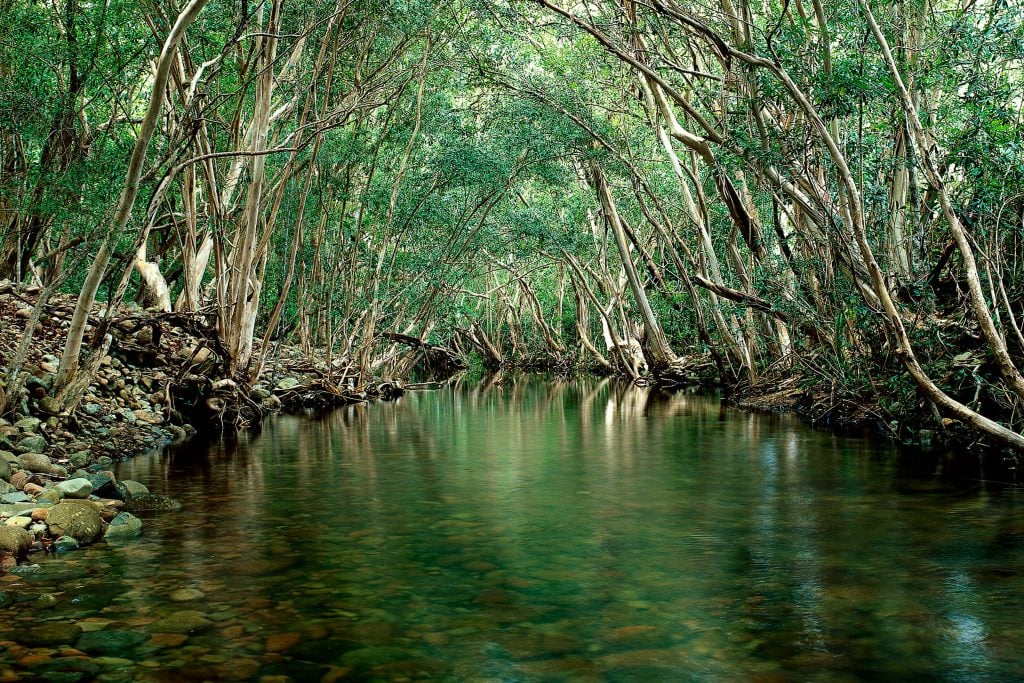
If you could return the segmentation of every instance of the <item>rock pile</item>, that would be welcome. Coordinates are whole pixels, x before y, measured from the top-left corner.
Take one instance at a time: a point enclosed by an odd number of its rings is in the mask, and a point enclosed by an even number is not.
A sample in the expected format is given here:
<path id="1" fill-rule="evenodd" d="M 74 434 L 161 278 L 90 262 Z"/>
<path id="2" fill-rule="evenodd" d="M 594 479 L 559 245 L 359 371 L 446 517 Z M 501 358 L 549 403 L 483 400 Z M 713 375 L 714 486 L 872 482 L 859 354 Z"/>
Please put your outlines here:
<path id="1" fill-rule="evenodd" d="M 102 539 L 117 540 L 139 536 L 142 531 L 142 522 L 128 509 L 173 509 L 181 504 L 165 497 L 152 495 L 143 484 L 130 480 L 118 481 L 111 471 L 103 469 L 104 464 L 94 463 L 68 474 L 66 466 L 53 463 L 45 454 L 28 452 L 17 455 L 9 451 L 0 451 L 0 540 L 0 569 L 9 569 L 33 550 L 65 552 Z M 153 501 L 164 501 L 162 508 Z"/>

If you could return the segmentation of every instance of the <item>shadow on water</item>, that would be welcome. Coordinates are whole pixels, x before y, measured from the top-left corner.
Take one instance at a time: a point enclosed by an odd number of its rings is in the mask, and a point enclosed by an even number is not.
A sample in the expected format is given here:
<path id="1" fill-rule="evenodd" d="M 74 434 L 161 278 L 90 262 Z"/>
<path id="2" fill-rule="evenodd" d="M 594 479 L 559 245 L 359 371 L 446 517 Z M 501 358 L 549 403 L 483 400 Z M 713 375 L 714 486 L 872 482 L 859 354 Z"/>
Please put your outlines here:
<path id="1" fill-rule="evenodd" d="M 595 380 L 506 376 L 311 417 L 277 417 L 259 433 L 170 449 L 121 464 L 119 474 L 186 501 L 184 512 L 149 516 L 142 540 L 38 561 L 0 586 L 0 667 L 40 681 L 54 671 L 104 680 L 251 680 L 286 674 L 294 680 L 500 680 L 504 681 L 853 680 L 864 679 L 1007 680 L 1024 678 L 1024 513 L 1020 488 L 956 475 L 941 455 L 897 451 L 871 440 L 808 429 L 791 417 L 734 412 L 714 398 Z"/>

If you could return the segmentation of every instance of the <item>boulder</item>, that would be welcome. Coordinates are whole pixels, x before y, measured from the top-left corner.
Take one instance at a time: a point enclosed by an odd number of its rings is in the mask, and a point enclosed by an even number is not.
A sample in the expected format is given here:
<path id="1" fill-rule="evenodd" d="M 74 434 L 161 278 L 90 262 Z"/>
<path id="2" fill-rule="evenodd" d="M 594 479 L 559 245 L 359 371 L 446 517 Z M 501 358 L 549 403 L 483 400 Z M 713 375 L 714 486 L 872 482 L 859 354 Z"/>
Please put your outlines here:
<path id="1" fill-rule="evenodd" d="M 82 478 L 73 478 L 56 484 L 54 488 L 61 491 L 65 499 L 87 499 L 92 491 L 92 484 L 88 479 Z"/>
<path id="2" fill-rule="evenodd" d="M 5 481 L 9 481 L 10 478 L 13 471 L 9 462 L 5 459 L 0 458 L 0 480 Z"/>
<path id="3" fill-rule="evenodd" d="M 47 449 L 47 443 L 45 437 L 38 435 L 31 435 L 25 437 L 18 442 L 16 448 L 21 453 L 39 453 Z"/>
<path id="4" fill-rule="evenodd" d="M 106 531 L 104 536 L 106 540 L 118 540 L 139 537 L 142 532 L 143 524 L 140 519 L 129 513 L 125 512 L 121 512 L 112 519 Z"/>
<path id="5" fill-rule="evenodd" d="M 4 524 L 6 526 L 22 528 L 27 530 L 30 525 L 31 525 L 32 521 L 31 517 L 27 516 L 16 516 L 7 519 Z"/>
<path id="6" fill-rule="evenodd" d="M 26 530 L 16 526 L 5 526 L 0 527 L 0 556 L 12 556 L 16 558 L 22 558 L 27 554 L 34 541 L 32 534 Z"/>
<path id="7" fill-rule="evenodd" d="M 16 487 L 4 480 L 0 478 L 0 496 L 8 494 L 17 491 Z"/>
<path id="8" fill-rule="evenodd" d="M 51 473 L 52 463 L 49 457 L 38 452 L 25 452 L 19 458 L 19 464 L 21 468 L 31 472 L 44 473 Z"/>
<path id="9" fill-rule="evenodd" d="M 103 522 L 98 510 L 93 504 L 87 501 L 71 500 L 65 500 L 53 506 L 48 512 L 46 521 L 51 534 L 56 537 L 69 536 L 82 544 L 90 543 L 98 539 L 103 532 Z"/>
<path id="10" fill-rule="evenodd" d="M 9 465 L 13 466 L 17 466 L 18 462 L 17 456 L 12 452 L 5 450 L 0 450 L 0 460 L 6 461 Z"/>

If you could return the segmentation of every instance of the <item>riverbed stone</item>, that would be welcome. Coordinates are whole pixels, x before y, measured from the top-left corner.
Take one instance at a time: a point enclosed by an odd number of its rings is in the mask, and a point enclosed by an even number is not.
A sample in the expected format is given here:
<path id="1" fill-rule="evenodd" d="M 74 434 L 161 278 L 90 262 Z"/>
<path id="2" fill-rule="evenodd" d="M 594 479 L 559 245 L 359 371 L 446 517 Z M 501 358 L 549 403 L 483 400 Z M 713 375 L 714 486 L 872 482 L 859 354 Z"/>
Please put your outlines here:
<path id="1" fill-rule="evenodd" d="M 0 529 L 0 556 L 12 556 L 18 558 L 24 557 L 28 552 L 34 541 L 32 534 L 24 529 L 14 526 L 2 526 Z"/>
<path id="2" fill-rule="evenodd" d="M 0 495 L 0 503 L 7 504 L 27 503 L 33 500 L 31 496 L 21 491 L 16 491 L 6 494 Z"/>
<path id="3" fill-rule="evenodd" d="M 137 537 L 141 535 L 143 527 L 143 523 L 138 517 L 126 512 L 120 512 L 110 522 L 104 535 L 107 540 L 117 540 Z"/>
<path id="4" fill-rule="evenodd" d="M 288 632 L 286 633 L 278 633 L 267 636 L 264 646 L 265 650 L 269 652 L 283 652 L 293 647 L 302 641 L 302 635 L 295 632 Z"/>
<path id="5" fill-rule="evenodd" d="M 186 602 L 200 599 L 206 596 L 204 592 L 193 588 L 181 588 L 169 593 L 168 598 L 173 602 Z"/>
<path id="6" fill-rule="evenodd" d="M 294 377 L 284 377 L 276 385 L 276 389 L 280 391 L 285 391 L 293 389 L 299 386 L 300 383 L 298 379 Z"/>
<path id="7" fill-rule="evenodd" d="M 39 452 L 28 452 L 22 454 L 19 458 L 19 464 L 21 468 L 32 472 L 43 473 L 48 473 L 51 471 L 52 463 L 49 457 Z"/>
<path id="8" fill-rule="evenodd" d="M 113 655 L 124 654 L 127 650 L 131 650 L 144 642 L 148 639 L 147 634 L 138 631 L 116 630 L 102 630 L 82 633 L 75 643 L 77 649 L 92 655 Z"/>
<path id="9" fill-rule="evenodd" d="M 189 634 L 198 632 L 206 629 L 213 625 L 212 621 L 208 619 L 202 612 L 193 610 L 185 610 L 173 613 L 152 625 L 151 630 L 155 633 L 166 633 Z"/>
<path id="10" fill-rule="evenodd" d="M 55 488 L 63 493 L 64 497 L 70 499 L 87 499 L 93 490 L 90 480 L 83 478 L 74 478 L 56 484 Z"/>
<path id="11" fill-rule="evenodd" d="M 50 510 L 47 517 L 47 524 L 52 534 L 57 537 L 69 536 L 81 543 L 90 543 L 98 539 L 103 531 L 103 522 L 96 507 L 87 501 L 75 500 L 65 500 L 53 506 Z"/>
<path id="12" fill-rule="evenodd" d="M 414 658 L 416 654 L 400 647 L 382 646 L 353 650 L 344 654 L 341 659 L 342 664 L 355 668 L 369 668 L 388 663 Z"/>
<path id="13" fill-rule="evenodd" d="M 0 496 L 8 494 L 17 491 L 16 487 L 4 480 L 0 478 Z"/>
<path id="14" fill-rule="evenodd" d="M 145 511 L 176 511 L 182 509 L 182 503 L 175 499 L 166 496 L 155 494 L 141 494 L 129 498 L 125 503 L 125 509 L 130 512 Z"/>
<path id="15" fill-rule="evenodd" d="M 52 647 L 62 645 L 69 645 L 75 643 L 83 633 L 83 629 L 75 623 L 61 622 L 40 625 L 29 629 L 17 638 L 18 641 L 31 647 Z"/>
<path id="16" fill-rule="evenodd" d="M 18 441 L 16 448 L 21 453 L 40 453 L 46 450 L 48 445 L 46 439 L 40 435 L 29 435 Z"/>

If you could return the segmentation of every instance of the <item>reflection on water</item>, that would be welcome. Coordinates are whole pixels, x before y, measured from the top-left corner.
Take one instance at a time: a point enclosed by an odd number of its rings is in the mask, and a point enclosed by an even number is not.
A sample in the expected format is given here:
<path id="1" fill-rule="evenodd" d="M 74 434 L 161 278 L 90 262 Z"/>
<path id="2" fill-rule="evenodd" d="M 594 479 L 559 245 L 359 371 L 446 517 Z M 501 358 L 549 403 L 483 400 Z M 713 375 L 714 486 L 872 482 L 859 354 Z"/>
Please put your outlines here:
<path id="1" fill-rule="evenodd" d="M 120 474 L 187 501 L 184 512 L 150 518 L 142 541 L 51 559 L 0 584 L 0 667 L 25 680 L 279 680 L 391 680 L 598 681 L 939 679 L 955 681 L 1024 679 L 1024 510 L 1020 490 L 973 481 L 952 484 L 909 474 L 892 451 L 867 441 L 809 430 L 790 419 L 724 411 L 715 400 L 589 379 L 554 382 L 506 377 L 502 382 L 410 395 L 395 403 L 353 407 L 318 418 L 281 417 L 270 421 L 261 434 L 139 458 L 122 465 Z M 67 633 L 40 643 L 40 628 Z"/>

